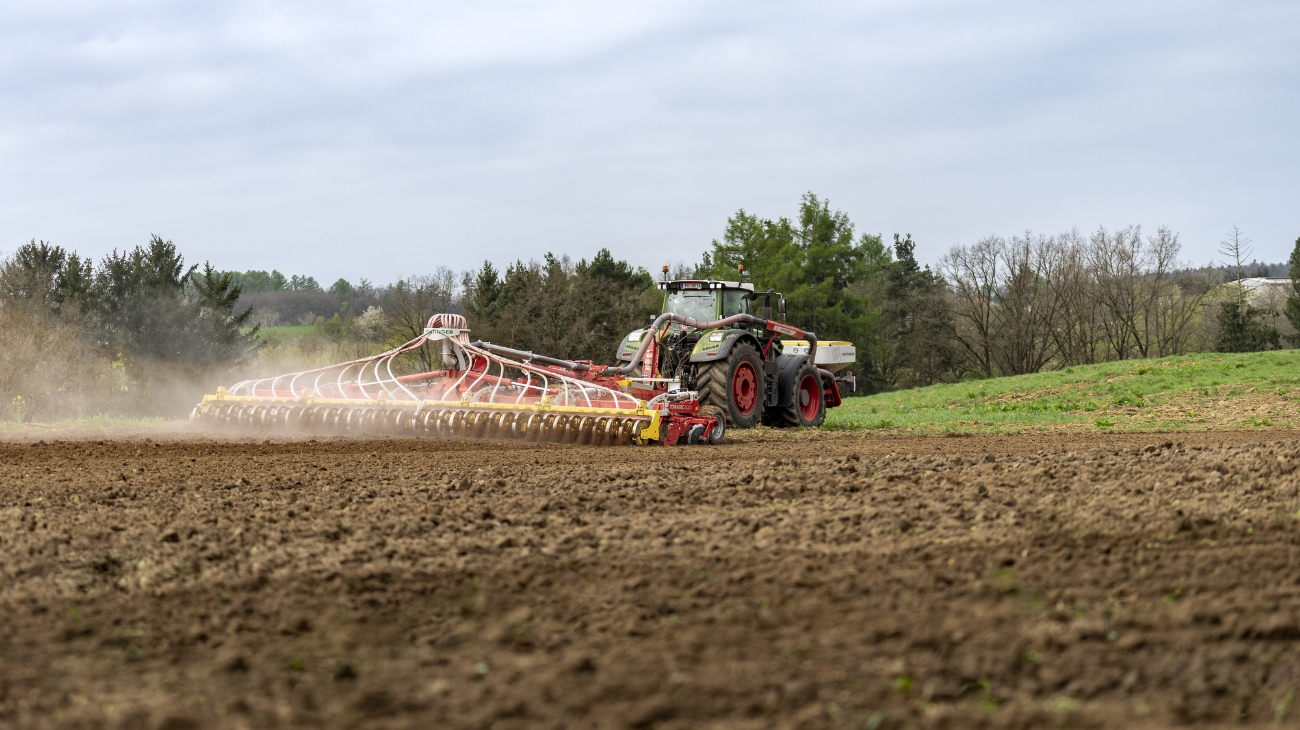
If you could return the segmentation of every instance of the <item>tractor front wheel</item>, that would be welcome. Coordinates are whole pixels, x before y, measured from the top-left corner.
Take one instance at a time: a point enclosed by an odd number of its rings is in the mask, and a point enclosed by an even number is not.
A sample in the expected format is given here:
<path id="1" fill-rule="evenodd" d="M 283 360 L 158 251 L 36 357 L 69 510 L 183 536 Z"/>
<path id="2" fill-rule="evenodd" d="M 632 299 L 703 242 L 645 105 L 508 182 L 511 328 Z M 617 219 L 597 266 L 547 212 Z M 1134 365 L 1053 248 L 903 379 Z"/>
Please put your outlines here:
<path id="1" fill-rule="evenodd" d="M 760 356 L 753 346 L 744 342 L 738 342 L 733 346 L 725 359 L 699 365 L 696 372 L 695 383 L 701 405 L 714 406 L 721 410 L 727 425 L 741 429 L 753 428 L 758 423 L 763 409 L 764 391 L 764 373 Z"/>

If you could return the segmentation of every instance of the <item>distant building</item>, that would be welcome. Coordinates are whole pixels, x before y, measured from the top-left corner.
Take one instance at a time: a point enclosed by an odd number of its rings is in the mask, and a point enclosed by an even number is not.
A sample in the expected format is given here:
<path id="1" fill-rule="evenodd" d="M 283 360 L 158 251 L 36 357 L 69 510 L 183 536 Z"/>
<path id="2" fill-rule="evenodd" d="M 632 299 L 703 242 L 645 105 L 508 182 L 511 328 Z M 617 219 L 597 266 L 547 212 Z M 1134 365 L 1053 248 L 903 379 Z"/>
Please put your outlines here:
<path id="1" fill-rule="evenodd" d="M 1290 295 L 1292 283 L 1290 277 L 1256 277 L 1240 279 L 1237 283 L 1254 298 L 1257 295 L 1271 296 L 1275 292 L 1279 292 L 1283 298 Z"/>
<path id="2" fill-rule="evenodd" d="M 1284 337 L 1290 337 L 1296 334 L 1295 330 L 1282 314 L 1287 300 L 1293 292 L 1291 279 L 1287 277 L 1256 277 L 1242 279 L 1233 283 L 1241 286 L 1246 292 L 1249 305 L 1262 311 L 1265 322 L 1278 329 Z"/>

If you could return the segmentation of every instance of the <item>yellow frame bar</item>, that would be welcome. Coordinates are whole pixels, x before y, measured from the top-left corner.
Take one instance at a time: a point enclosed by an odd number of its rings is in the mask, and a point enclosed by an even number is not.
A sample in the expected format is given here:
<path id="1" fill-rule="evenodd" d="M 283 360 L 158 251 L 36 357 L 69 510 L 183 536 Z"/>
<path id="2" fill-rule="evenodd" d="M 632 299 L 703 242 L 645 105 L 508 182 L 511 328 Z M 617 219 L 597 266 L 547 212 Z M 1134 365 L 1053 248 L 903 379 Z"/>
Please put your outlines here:
<path id="1" fill-rule="evenodd" d="M 219 403 L 254 403 L 359 407 L 386 407 L 409 408 L 418 411 L 427 406 L 458 409 L 495 411 L 552 412 L 566 414 L 604 415 L 645 418 L 650 422 L 641 429 L 641 437 L 653 441 L 660 440 L 661 411 L 647 409 L 645 402 L 639 400 L 637 409 L 621 409 L 555 405 L 545 402 L 534 404 L 485 403 L 454 401 L 392 401 L 386 400 L 360 401 L 353 399 L 292 398 L 272 396 L 232 396 L 220 393 L 204 395 L 202 404 Z"/>

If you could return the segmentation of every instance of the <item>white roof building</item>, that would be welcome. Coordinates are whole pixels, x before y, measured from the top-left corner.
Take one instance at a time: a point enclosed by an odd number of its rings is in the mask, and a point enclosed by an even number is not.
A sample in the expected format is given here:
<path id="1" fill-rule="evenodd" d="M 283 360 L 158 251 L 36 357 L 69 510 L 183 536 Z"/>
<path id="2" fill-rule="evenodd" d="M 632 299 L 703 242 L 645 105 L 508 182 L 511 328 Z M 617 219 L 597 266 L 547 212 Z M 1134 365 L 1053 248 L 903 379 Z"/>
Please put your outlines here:
<path id="1" fill-rule="evenodd" d="M 1284 287 L 1289 290 L 1292 284 L 1290 277 L 1257 277 L 1240 279 L 1237 283 L 1248 292 L 1253 293 L 1261 289 L 1268 290 L 1272 287 Z"/>

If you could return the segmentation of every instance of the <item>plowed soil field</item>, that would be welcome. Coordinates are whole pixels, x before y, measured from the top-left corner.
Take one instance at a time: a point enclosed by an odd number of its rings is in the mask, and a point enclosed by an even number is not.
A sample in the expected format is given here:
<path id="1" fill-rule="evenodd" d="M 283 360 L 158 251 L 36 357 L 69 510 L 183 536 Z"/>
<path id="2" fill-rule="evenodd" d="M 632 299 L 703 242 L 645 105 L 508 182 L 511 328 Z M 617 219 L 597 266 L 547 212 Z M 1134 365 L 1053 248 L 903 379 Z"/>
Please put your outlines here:
<path id="1" fill-rule="evenodd" d="M 601 448 L 412 440 L 98 441 L 0 444 L 0 727 L 204 728 L 337 727 L 416 728 L 1085 727 L 1300 723 L 1300 446 L 1291 430 L 1263 432 L 896 438 L 834 434 L 747 438 L 715 447 Z"/>

